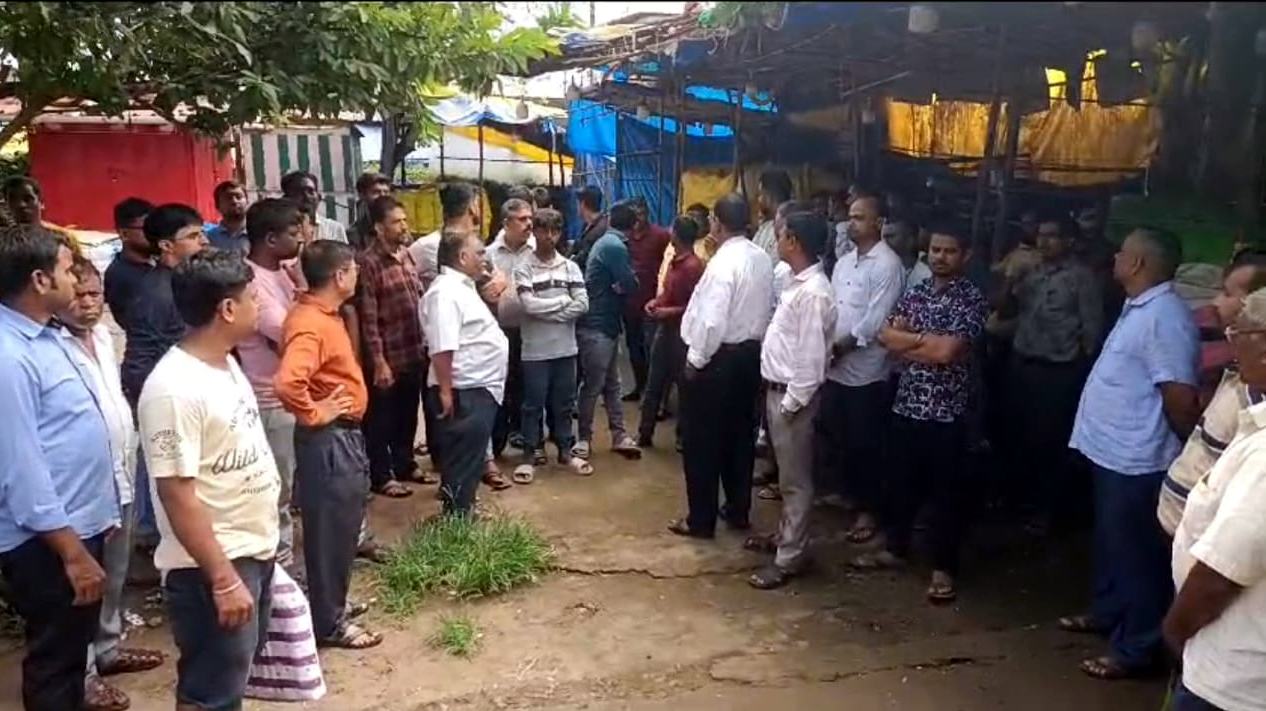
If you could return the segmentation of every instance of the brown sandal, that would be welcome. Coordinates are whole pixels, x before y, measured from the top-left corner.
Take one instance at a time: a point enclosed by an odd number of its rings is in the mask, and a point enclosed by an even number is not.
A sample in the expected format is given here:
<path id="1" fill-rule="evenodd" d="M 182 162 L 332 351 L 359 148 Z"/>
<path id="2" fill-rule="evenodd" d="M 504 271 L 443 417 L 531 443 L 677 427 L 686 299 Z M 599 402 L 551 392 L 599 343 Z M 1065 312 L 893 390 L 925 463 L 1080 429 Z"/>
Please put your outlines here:
<path id="1" fill-rule="evenodd" d="M 390 498 L 400 499 L 410 497 L 413 492 L 398 481 L 392 480 L 374 489 L 374 493 Z"/>
<path id="2" fill-rule="evenodd" d="M 482 482 L 494 491 L 502 491 L 511 488 L 512 484 L 505 479 L 499 471 L 487 471 L 482 478 Z"/>
<path id="3" fill-rule="evenodd" d="M 93 676 L 88 678 L 85 685 L 84 708 L 88 711 L 126 711 L 130 706 L 130 699 L 126 693 L 102 680 L 99 676 Z"/>
<path id="4" fill-rule="evenodd" d="M 365 650 L 379 645 L 383 640 L 380 634 L 370 632 L 355 624 L 349 623 L 343 626 L 333 637 L 317 642 L 320 647 L 354 650 Z"/>

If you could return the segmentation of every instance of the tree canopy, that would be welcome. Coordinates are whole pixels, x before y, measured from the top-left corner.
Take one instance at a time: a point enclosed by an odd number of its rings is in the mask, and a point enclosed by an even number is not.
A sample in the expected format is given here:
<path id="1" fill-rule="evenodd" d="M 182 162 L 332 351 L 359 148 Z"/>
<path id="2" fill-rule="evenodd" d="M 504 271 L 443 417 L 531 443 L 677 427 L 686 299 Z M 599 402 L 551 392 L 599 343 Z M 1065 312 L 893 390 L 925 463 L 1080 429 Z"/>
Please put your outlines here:
<path id="1" fill-rule="evenodd" d="M 540 28 L 502 30 L 502 18 L 493 2 L 0 2 L 0 98 L 15 96 L 23 102 L 23 113 L 0 133 L 0 146 L 48 105 L 63 99 L 94 101 L 103 113 L 117 115 L 132 107 L 150 108 L 172 121 L 180 114 L 185 125 L 210 136 L 223 137 L 230 128 L 258 120 L 273 122 L 290 113 L 326 119 L 348 110 L 403 118 L 427 126 L 426 89 L 455 82 L 465 91 L 486 94 L 499 74 L 523 68 L 529 61 L 558 50 Z"/>

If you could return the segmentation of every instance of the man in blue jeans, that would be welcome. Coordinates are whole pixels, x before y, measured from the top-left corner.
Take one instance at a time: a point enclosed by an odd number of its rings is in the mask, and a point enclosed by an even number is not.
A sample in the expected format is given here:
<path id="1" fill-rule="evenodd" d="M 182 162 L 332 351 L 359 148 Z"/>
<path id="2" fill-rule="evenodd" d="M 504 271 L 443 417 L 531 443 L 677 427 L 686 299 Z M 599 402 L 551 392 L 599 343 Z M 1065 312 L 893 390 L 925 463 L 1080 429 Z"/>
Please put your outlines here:
<path id="1" fill-rule="evenodd" d="M 1095 509 L 1095 587 L 1091 613 L 1060 619 L 1060 626 L 1068 631 L 1110 634 L 1111 654 L 1083 661 L 1080 669 L 1091 677 L 1108 680 L 1126 678 L 1154 669 L 1161 656 L 1161 622 L 1172 596 L 1169 546 L 1155 515 L 1162 478 L 1200 416 L 1197 387 L 1198 334 L 1189 308 L 1174 290 L 1172 280 L 1182 257 L 1178 238 L 1159 230 L 1139 227 L 1128 236 L 1114 259 L 1114 276 L 1128 294 L 1121 314 L 1107 339 L 1083 390 L 1069 445 L 1090 460 L 1093 469 Z"/>
<path id="2" fill-rule="evenodd" d="M 592 474 L 592 467 L 584 460 L 571 454 L 574 441 L 571 418 L 575 407 L 577 346 L 574 322 L 588 311 L 589 301 L 580 267 L 557 252 L 557 245 L 562 233 L 562 214 L 549 208 L 535 211 L 532 222 L 537 246 L 513 272 L 513 284 L 524 312 L 521 326 L 523 381 L 524 386 L 522 424 L 524 461 L 514 470 L 514 483 L 529 484 L 534 480 L 535 466 L 546 462 L 542 439 L 541 419 L 544 412 L 549 412 L 551 433 L 558 449 L 558 461 L 582 476 Z"/>
<path id="3" fill-rule="evenodd" d="M 572 451 L 575 456 L 585 460 L 590 459 L 594 417 L 599 395 L 604 399 L 613 450 L 622 456 L 632 459 L 640 458 L 641 452 L 625 427 L 621 398 L 621 389 L 618 365 L 618 341 L 622 326 L 625 303 L 637 287 L 637 278 L 634 272 L 624 235 L 638 224 L 638 214 L 632 202 L 625 201 L 614 204 L 610 210 L 608 231 L 594 242 L 588 253 L 584 270 L 584 277 L 589 299 L 589 310 L 577 323 L 576 334 L 580 364 L 584 380 L 580 388 L 578 408 L 578 441 Z"/>
<path id="4" fill-rule="evenodd" d="M 170 278 L 174 308 L 190 329 L 158 362 L 144 384 L 137 407 L 140 438 L 156 494 L 154 500 L 160 537 L 154 560 L 163 577 L 174 640 L 181 654 L 177 666 L 176 711 L 240 708 L 254 656 L 266 635 L 279 529 L 278 504 L 281 482 L 252 388 L 230 352 L 255 331 L 259 315 L 251 284 L 254 275 L 240 252 L 209 249 L 181 261 Z"/>

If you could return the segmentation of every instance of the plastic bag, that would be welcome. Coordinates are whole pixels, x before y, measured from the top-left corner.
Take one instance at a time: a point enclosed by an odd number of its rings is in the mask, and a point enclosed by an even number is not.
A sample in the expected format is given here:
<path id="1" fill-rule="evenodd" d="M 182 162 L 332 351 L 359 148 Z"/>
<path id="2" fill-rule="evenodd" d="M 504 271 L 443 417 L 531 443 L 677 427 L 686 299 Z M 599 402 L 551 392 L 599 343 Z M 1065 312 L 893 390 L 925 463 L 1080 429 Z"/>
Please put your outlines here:
<path id="1" fill-rule="evenodd" d="M 322 698 L 326 691 L 315 639 L 308 600 L 299 587 L 280 565 L 275 570 L 271 588 L 272 598 L 266 640 L 254 659 L 245 694 L 249 698 L 277 701 L 310 701 Z"/>

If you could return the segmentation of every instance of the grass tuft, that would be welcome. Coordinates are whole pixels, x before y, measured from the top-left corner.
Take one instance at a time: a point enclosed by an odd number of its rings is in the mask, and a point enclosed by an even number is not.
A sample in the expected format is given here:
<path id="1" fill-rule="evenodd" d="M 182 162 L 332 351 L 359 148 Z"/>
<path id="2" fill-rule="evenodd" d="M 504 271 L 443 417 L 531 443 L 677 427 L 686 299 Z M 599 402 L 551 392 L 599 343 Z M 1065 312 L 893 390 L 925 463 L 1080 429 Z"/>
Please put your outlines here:
<path id="1" fill-rule="evenodd" d="M 402 615 L 411 613 L 425 597 L 439 593 L 466 599 L 503 593 L 521 585 L 533 583 L 550 568 L 553 553 L 541 535 L 525 521 L 505 514 L 495 514 L 473 520 L 466 517 L 441 517 L 421 524 L 397 546 L 390 560 L 377 568 L 380 597 L 389 613 Z"/>
<path id="2" fill-rule="evenodd" d="M 478 650 L 481 635 L 475 622 L 471 617 L 463 613 L 440 616 L 440 625 L 439 629 L 431 640 L 432 646 L 454 656 L 466 658 L 472 657 Z"/>

